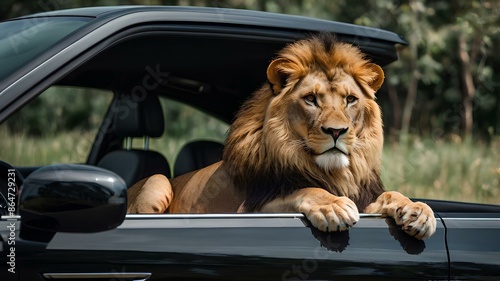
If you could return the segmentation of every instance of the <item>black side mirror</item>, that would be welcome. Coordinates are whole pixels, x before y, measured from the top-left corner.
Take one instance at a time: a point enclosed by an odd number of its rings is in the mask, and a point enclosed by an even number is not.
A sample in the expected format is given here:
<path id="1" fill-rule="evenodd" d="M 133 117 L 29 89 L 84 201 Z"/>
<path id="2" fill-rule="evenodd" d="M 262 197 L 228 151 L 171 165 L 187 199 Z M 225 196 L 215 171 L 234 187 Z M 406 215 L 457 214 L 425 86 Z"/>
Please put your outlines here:
<path id="1" fill-rule="evenodd" d="M 29 237 L 37 237 L 37 230 L 41 233 L 72 232 L 78 232 L 83 233 L 103 231 L 115 228 L 121 224 L 125 218 L 127 207 L 127 190 L 125 182 L 117 175 L 107 170 L 93 166 L 69 164 L 63 165 L 52 165 L 38 169 L 26 178 L 21 189 L 19 214 L 21 215 L 21 237 L 26 237 L 26 232 L 29 232 Z"/>

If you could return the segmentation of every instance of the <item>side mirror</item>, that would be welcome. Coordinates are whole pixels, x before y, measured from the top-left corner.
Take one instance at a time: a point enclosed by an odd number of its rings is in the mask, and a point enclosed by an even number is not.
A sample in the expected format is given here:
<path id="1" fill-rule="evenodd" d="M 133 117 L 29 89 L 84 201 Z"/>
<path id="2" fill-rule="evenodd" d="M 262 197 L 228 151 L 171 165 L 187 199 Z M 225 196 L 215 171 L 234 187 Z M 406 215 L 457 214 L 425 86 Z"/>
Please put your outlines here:
<path id="1" fill-rule="evenodd" d="M 115 228 L 121 224 L 125 218 L 127 207 L 127 190 L 125 182 L 117 175 L 107 170 L 93 166 L 69 164 L 63 165 L 52 165 L 38 169 L 27 177 L 24 182 L 20 193 L 19 213 L 21 217 L 21 236 L 37 237 L 38 233 L 53 234 L 57 232 L 78 232 L 83 233 L 103 231 Z"/>

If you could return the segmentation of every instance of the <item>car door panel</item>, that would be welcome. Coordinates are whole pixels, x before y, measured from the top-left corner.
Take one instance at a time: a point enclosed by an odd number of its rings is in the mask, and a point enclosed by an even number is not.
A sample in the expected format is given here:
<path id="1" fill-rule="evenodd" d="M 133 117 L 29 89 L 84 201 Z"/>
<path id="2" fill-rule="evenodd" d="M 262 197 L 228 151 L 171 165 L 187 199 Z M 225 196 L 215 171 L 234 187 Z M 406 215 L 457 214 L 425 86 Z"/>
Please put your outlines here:
<path id="1" fill-rule="evenodd" d="M 447 238 L 450 255 L 451 271 L 451 276 L 457 279 L 464 280 L 498 280 L 500 275 L 500 244 L 498 241 L 498 230 L 500 227 L 500 215 L 496 213 L 489 214 L 485 213 L 472 215 L 464 214 L 448 214 L 442 218 L 448 230 Z"/>
<path id="2" fill-rule="evenodd" d="M 70 233 L 57 233 L 48 245 L 46 251 L 25 257 L 22 262 L 35 275 L 66 273 L 151 273 L 149 280 L 335 280 L 358 278 L 365 280 L 391 280 L 448 279 L 448 265 L 444 239 L 444 229 L 440 223 L 434 236 L 424 241 L 420 241 L 406 235 L 394 225 L 391 219 L 373 218 L 363 218 L 356 226 L 345 232 L 324 233 L 307 226 L 307 221 L 300 214 L 281 216 L 258 217 L 233 215 L 225 216 L 196 215 L 186 216 L 164 215 L 151 216 L 143 215 L 128 216 L 124 223 L 116 229 L 103 232 L 86 234 Z"/>

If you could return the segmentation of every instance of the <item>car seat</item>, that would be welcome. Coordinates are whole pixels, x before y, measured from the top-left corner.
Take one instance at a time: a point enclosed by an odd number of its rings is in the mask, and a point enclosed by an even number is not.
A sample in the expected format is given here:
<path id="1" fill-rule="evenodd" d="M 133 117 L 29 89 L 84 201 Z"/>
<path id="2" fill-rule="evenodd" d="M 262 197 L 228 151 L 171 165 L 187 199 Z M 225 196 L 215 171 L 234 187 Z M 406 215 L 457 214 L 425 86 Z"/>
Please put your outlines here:
<path id="1" fill-rule="evenodd" d="M 98 162 L 97 166 L 113 171 L 124 179 L 128 187 L 146 177 L 156 174 L 162 174 L 170 178 L 171 174 L 169 163 L 163 155 L 155 151 L 149 150 L 149 137 L 160 137 L 164 131 L 164 120 L 161 105 L 156 95 L 149 95 L 140 98 L 123 95 L 116 100 L 114 105 L 111 110 L 115 110 L 114 119 L 114 123 L 116 134 L 121 138 L 126 139 L 126 148 L 109 152 Z M 131 149 L 132 138 L 144 137 L 144 149 Z"/>
<path id="2" fill-rule="evenodd" d="M 174 166 L 174 177 L 193 171 L 197 170 L 217 162 L 222 159 L 223 149 L 223 144 L 215 141 L 205 140 L 196 140 L 198 141 L 193 141 L 186 144 L 182 147 L 175 161 Z"/>

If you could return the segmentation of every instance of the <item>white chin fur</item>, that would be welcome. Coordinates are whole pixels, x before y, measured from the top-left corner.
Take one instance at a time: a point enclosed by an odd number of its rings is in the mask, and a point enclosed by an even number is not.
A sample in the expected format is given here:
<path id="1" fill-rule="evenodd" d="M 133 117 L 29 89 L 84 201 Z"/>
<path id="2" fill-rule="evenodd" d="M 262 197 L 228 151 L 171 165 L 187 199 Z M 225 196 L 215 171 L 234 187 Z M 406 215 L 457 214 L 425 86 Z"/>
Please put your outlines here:
<path id="1" fill-rule="evenodd" d="M 349 161 L 348 157 L 344 154 L 340 153 L 327 153 L 316 156 L 316 161 L 317 165 L 326 170 L 335 169 L 345 168 L 349 165 Z"/>

